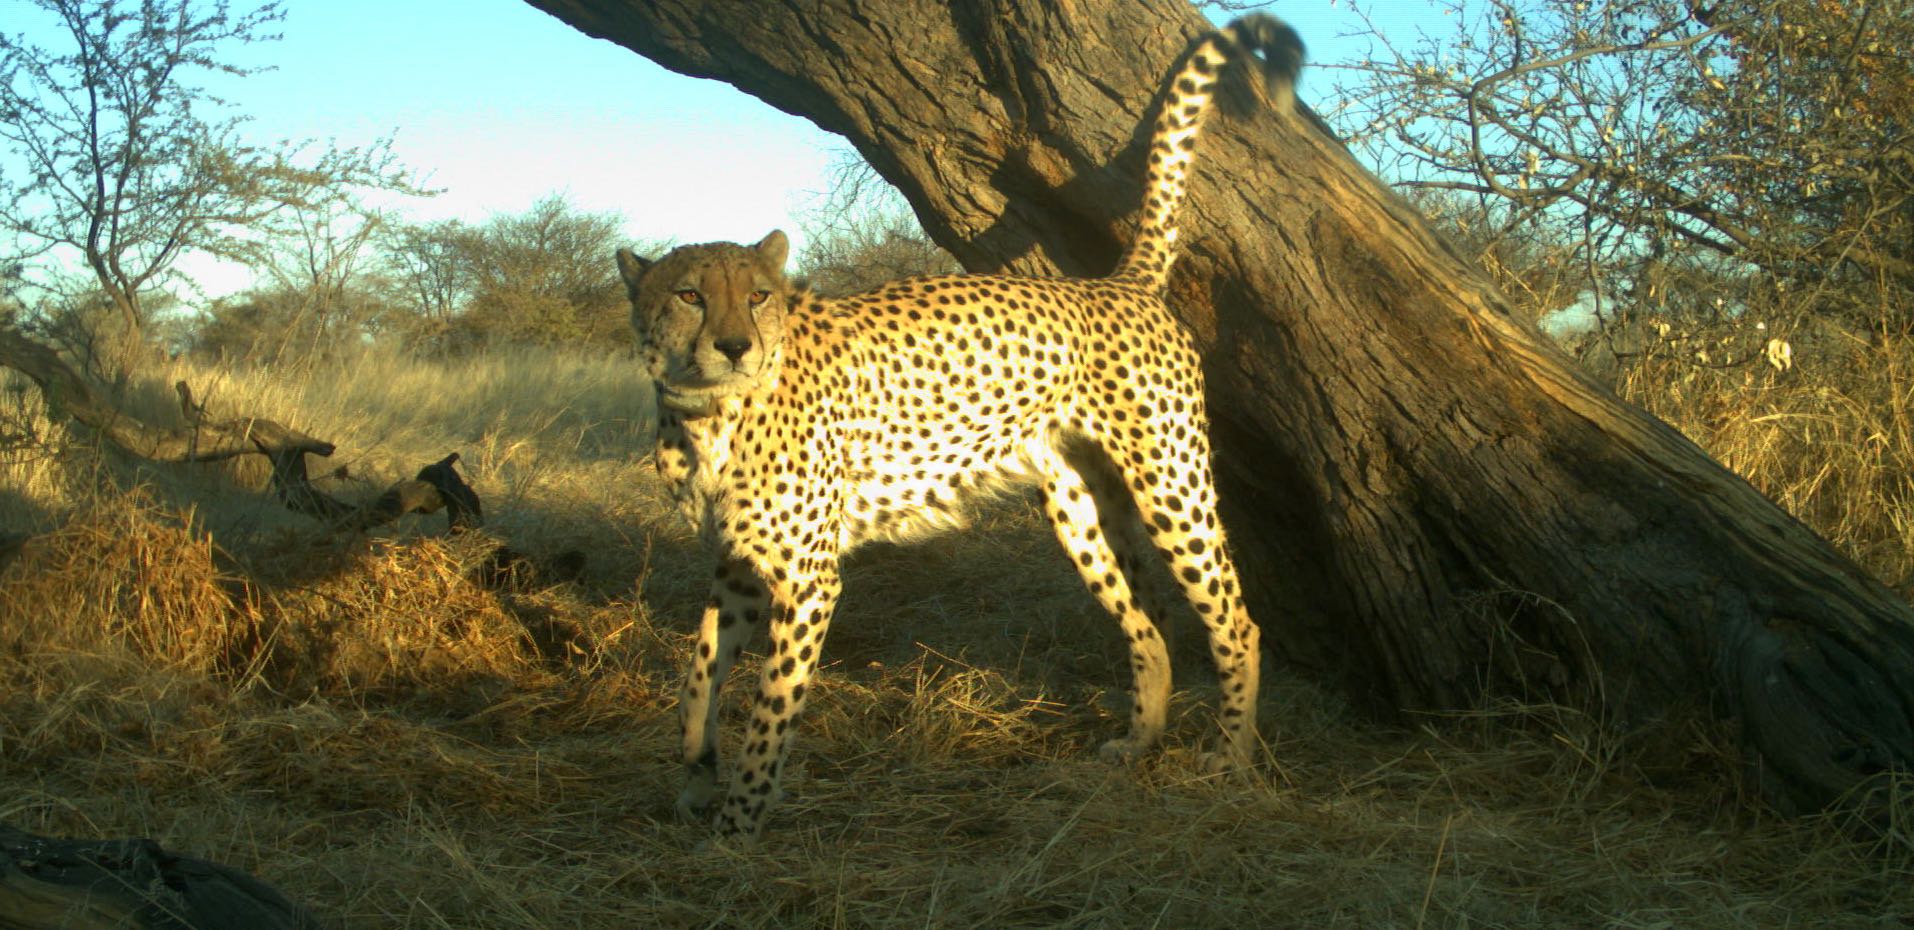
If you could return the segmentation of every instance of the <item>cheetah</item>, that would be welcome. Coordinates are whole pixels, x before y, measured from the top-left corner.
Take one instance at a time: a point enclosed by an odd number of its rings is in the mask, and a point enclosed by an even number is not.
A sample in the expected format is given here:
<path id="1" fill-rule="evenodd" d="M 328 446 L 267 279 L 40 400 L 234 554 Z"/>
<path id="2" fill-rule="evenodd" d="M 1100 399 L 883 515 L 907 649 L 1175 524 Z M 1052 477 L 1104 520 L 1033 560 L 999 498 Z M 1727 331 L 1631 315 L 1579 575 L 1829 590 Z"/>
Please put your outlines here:
<path id="1" fill-rule="evenodd" d="M 677 807 L 690 820 L 709 814 L 719 835 L 756 839 L 771 806 L 841 588 L 839 558 L 862 542 L 916 540 L 965 525 L 967 502 L 1019 488 L 1038 487 L 1055 534 L 1094 597 L 1119 623 L 1128 642 L 1133 676 L 1128 734 L 1101 745 L 1102 757 L 1128 763 L 1158 744 L 1165 727 L 1171 668 L 1155 617 L 1161 606 L 1137 578 L 1154 552 L 1205 625 L 1221 684 L 1220 747 L 1204 759 L 1216 772 L 1243 768 L 1256 750 L 1260 631 L 1247 614 L 1216 510 L 1202 377 L 1193 340 L 1162 303 L 1195 140 L 1225 66 L 1261 53 L 1272 99 L 1289 106 L 1304 50 L 1293 29 L 1258 14 L 1200 38 L 1170 80 L 1148 151 L 1147 193 L 1135 241 L 1113 274 L 1100 280 L 977 274 L 905 279 L 856 296 L 825 300 L 786 280 L 787 237 L 776 230 L 751 246 L 717 243 L 681 247 L 653 262 L 619 249 L 641 359 L 656 382 L 659 411 L 657 465 L 669 491 L 718 560 L 680 702 L 686 782 Z M 721 792 L 718 771 L 718 692 L 752 631 L 768 625 L 771 641 L 736 771 Z"/>

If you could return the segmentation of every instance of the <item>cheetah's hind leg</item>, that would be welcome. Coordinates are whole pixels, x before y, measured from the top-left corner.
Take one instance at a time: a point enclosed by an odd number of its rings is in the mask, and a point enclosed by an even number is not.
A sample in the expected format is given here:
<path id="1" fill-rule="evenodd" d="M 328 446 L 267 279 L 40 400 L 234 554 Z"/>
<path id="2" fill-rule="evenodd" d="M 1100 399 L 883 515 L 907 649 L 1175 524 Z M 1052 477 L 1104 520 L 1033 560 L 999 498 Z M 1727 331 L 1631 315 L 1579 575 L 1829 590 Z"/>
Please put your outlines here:
<path id="1" fill-rule="evenodd" d="M 1132 707 L 1129 734 L 1102 744 L 1098 756 L 1112 763 L 1130 764 L 1157 746 L 1164 732 L 1171 682 L 1168 652 L 1160 632 L 1133 592 L 1123 562 L 1134 562 L 1136 554 L 1113 549 L 1124 537 L 1103 531 L 1105 524 L 1126 517 L 1127 502 L 1109 496 L 1106 481 L 1088 482 L 1084 474 L 1099 476 L 1100 449 L 1072 448 L 1069 458 L 1057 449 L 1047 448 L 1033 458 L 1044 478 L 1045 510 L 1064 549 L 1093 596 L 1118 621 L 1130 651 Z"/>
<path id="2" fill-rule="evenodd" d="M 1158 550 L 1166 555 L 1170 572 L 1206 629 L 1222 693 L 1219 714 L 1221 740 L 1216 750 L 1203 756 L 1204 769 L 1213 773 L 1247 770 L 1261 749 L 1256 724 L 1260 671 L 1260 631 L 1245 609 L 1237 570 L 1230 557 L 1221 525 L 1215 518 L 1216 499 L 1206 443 L 1199 438 L 1193 444 L 1191 478 L 1179 497 L 1147 488 L 1136 493 L 1135 500 Z"/>

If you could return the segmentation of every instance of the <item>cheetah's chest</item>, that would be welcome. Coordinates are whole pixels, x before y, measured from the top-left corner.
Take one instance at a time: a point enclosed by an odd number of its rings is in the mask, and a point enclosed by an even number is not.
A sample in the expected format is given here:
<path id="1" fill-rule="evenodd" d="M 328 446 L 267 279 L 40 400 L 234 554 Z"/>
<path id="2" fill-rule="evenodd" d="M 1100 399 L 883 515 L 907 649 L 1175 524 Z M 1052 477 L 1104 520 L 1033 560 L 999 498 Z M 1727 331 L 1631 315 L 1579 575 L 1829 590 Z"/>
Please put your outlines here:
<path id="1" fill-rule="evenodd" d="M 676 423 L 662 424 L 656 462 L 667 491 L 681 514 L 698 534 L 702 543 L 712 551 L 725 551 L 725 526 L 728 514 L 734 509 L 726 485 L 726 467 L 733 462 L 733 449 L 736 432 L 734 424 L 717 420 L 713 426 L 695 428 Z"/>

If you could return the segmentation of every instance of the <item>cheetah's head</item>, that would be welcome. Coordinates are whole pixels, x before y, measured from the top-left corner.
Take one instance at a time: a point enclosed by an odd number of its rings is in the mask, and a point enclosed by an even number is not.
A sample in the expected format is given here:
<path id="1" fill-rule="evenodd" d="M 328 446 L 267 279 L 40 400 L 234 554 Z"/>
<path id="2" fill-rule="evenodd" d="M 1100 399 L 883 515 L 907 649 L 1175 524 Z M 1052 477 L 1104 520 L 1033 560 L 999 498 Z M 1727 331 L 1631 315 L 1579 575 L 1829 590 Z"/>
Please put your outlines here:
<path id="1" fill-rule="evenodd" d="M 663 403 L 690 414 L 705 413 L 716 400 L 774 385 L 778 375 L 790 287 L 783 273 L 789 243 L 784 233 L 775 230 L 751 247 L 726 242 L 684 246 L 653 262 L 620 248 L 616 258 L 632 304 L 632 322 L 642 358 L 661 387 Z"/>

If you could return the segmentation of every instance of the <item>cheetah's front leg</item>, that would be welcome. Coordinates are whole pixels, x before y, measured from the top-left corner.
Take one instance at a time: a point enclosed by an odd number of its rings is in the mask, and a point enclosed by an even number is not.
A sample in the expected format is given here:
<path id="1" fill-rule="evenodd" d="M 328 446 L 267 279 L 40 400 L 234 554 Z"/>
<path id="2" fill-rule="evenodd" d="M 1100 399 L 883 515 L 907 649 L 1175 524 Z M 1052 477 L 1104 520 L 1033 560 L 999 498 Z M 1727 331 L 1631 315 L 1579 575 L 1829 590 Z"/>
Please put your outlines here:
<path id="1" fill-rule="evenodd" d="M 727 559 L 718 566 L 701 623 L 694 657 L 681 688 L 679 709 L 682 734 L 682 758 L 686 768 L 686 783 L 676 803 L 680 819 L 697 820 L 706 816 L 718 798 L 719 693 L 727 674 L 741 653 L 745 641 L 762 620 L 769 600 L 767 590 L 745 562 Z"/>
<path id="2" fill-rule="evenodd" d="M 834 558 L 830 564 L 808 578 L 793 576 L 772 592 L 771 650 L 766 659 L 740 759 L 715 825 L 720 835 L 755 839 L 761 831 L 765 814 L 779 797 L 779 784 L 798 714 L 802 710 L 841 585 Z"/>

